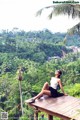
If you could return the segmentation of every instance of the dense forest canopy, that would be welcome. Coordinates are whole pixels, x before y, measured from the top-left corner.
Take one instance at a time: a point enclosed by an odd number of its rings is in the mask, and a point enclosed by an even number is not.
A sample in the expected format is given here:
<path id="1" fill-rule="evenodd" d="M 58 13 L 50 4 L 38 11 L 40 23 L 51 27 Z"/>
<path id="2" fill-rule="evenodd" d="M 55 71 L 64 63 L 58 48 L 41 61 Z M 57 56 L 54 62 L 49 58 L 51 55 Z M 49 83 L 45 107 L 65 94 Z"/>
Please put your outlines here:
<path id="1" fill-rule="evenodd" d="M 64 86 L 65 91 L 70 95 L 77 97 L 80 97 L 80 47 L 80 36 L 77 35 L 79 34 L 71 35 L 71 36 L 66 33 L 53 33 L 47 29 L 46 29 L 42 31 L 31 31 L 27 32 L 22 30 L 14 31 L 2 30 L 0 33 L 0 111 L 7 111 L 9 115 L 9 120 L 19 119 L 20 120 L 31 120 L 31 116 L 33 112 L 31 109 L 27 108 L 27 107 L 24 103 L 25 100 L 37 94 L 41 89 L 41 88 L 46 81 L 50 82 L 50 77 L 55 74 L 54 73 L 56 69 L 61 69 L 63 72 L 61 79 Z M 18 70 L 21 66 L 22 72 L 22 74 L 23 78 L 21 83 L 22 87 L 23 108 L 24 114 L 25 115 L 21 116 L 20 96 L 19 87 L 18 74 Z"/>

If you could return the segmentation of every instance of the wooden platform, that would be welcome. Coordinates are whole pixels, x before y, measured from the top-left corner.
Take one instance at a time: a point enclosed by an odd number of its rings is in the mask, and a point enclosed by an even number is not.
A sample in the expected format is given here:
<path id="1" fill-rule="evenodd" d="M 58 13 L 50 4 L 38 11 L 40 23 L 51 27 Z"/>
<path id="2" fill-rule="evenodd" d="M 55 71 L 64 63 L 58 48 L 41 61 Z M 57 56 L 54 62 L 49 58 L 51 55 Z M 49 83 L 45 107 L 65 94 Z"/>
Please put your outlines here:
<path id="1" fill-rule="evenodd" d="M 52 117 L 48 119 L 51 120 L 53 119 L 52 116 L 55 116 L 60 118 L 64 120 L 80 120 L 80 99 L 70 96 L 61 96 L 63 97 L 53 98 L 45 98 L 42 100 L 36 100 L 35 103 L 31 103 L 29 104 L 27 99 L 25 102 L 32 107 L 34 108 L 32 109 L 43 111 L 49 115 L 49 117 Z M 36 118 L 35 120 L 37 120 Z"/>

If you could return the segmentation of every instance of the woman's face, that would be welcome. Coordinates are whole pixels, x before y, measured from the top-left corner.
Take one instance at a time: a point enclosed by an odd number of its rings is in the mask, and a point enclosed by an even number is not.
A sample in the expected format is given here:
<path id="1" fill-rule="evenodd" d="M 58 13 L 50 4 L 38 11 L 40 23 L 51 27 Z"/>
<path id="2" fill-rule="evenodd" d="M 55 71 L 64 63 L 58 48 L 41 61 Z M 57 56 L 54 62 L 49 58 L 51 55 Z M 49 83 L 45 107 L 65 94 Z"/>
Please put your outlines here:
<path id="1" fill-rule="evenodd" d="M 59 75 L 59 72 L 57 71 L 55 71 L 55 75 Z"/>

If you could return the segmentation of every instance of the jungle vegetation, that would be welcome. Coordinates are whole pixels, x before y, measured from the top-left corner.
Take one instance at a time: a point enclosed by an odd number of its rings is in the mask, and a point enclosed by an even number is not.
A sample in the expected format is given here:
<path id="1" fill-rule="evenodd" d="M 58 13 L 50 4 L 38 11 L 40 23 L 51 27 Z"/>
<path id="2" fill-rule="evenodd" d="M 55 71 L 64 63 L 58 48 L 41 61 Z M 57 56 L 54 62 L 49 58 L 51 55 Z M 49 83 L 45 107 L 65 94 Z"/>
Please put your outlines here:
<path id="1" fill-rule="evenodd" d="M 6 30 L 2 30 L 0 33 L 0 112 L 5 111 L 7 111 L 9 116 L 9 120 L 32 120 L 33 118 L 33 110 L 26 105 L 24 103 L 25 100 L 30 98 L 36 95 L 41 89 L 44 83 L 47 81 L 49 82 L 52 75 L 54 75 L 55 70 L 60 69 L 64 72 L 61 78 L 65 91 L 70 95 L 76 97 L 80 97 L 80 53 L 79 51 L 75 51 L 70 47 L 72 46 L 77 47 L 79 50 L 80 44 L 80 36 L 77 34 L 71 35 L 67 35 L 67 40 L 64 39 L 67 33 L 53 33 L 47 29 L 45 29 L 42 31 L 32 31 L 26 32 L 22 30 L 18 30 L 16 31 L 15 29 L 11 31 Z M 22 74 L 22 79 L 21 83 L 22 89 L 23 111 L 23 117 L 21 113 L 20 96 L 19 86 L 18 75 L 18 71 L 21 66 Z"/>

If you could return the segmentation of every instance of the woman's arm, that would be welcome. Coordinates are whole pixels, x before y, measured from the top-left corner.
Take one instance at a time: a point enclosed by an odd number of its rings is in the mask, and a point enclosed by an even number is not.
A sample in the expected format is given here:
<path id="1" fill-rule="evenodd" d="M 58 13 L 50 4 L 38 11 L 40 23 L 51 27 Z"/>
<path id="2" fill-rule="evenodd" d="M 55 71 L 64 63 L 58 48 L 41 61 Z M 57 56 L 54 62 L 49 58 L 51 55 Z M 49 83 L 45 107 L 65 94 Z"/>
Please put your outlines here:
<path id="1" fill-rule="evenodd" d="M 61 80 L 60 81 L 60 78 L 58 82 L 61 89 L 64 95 L 67 95 L 64 91 Z"/>

